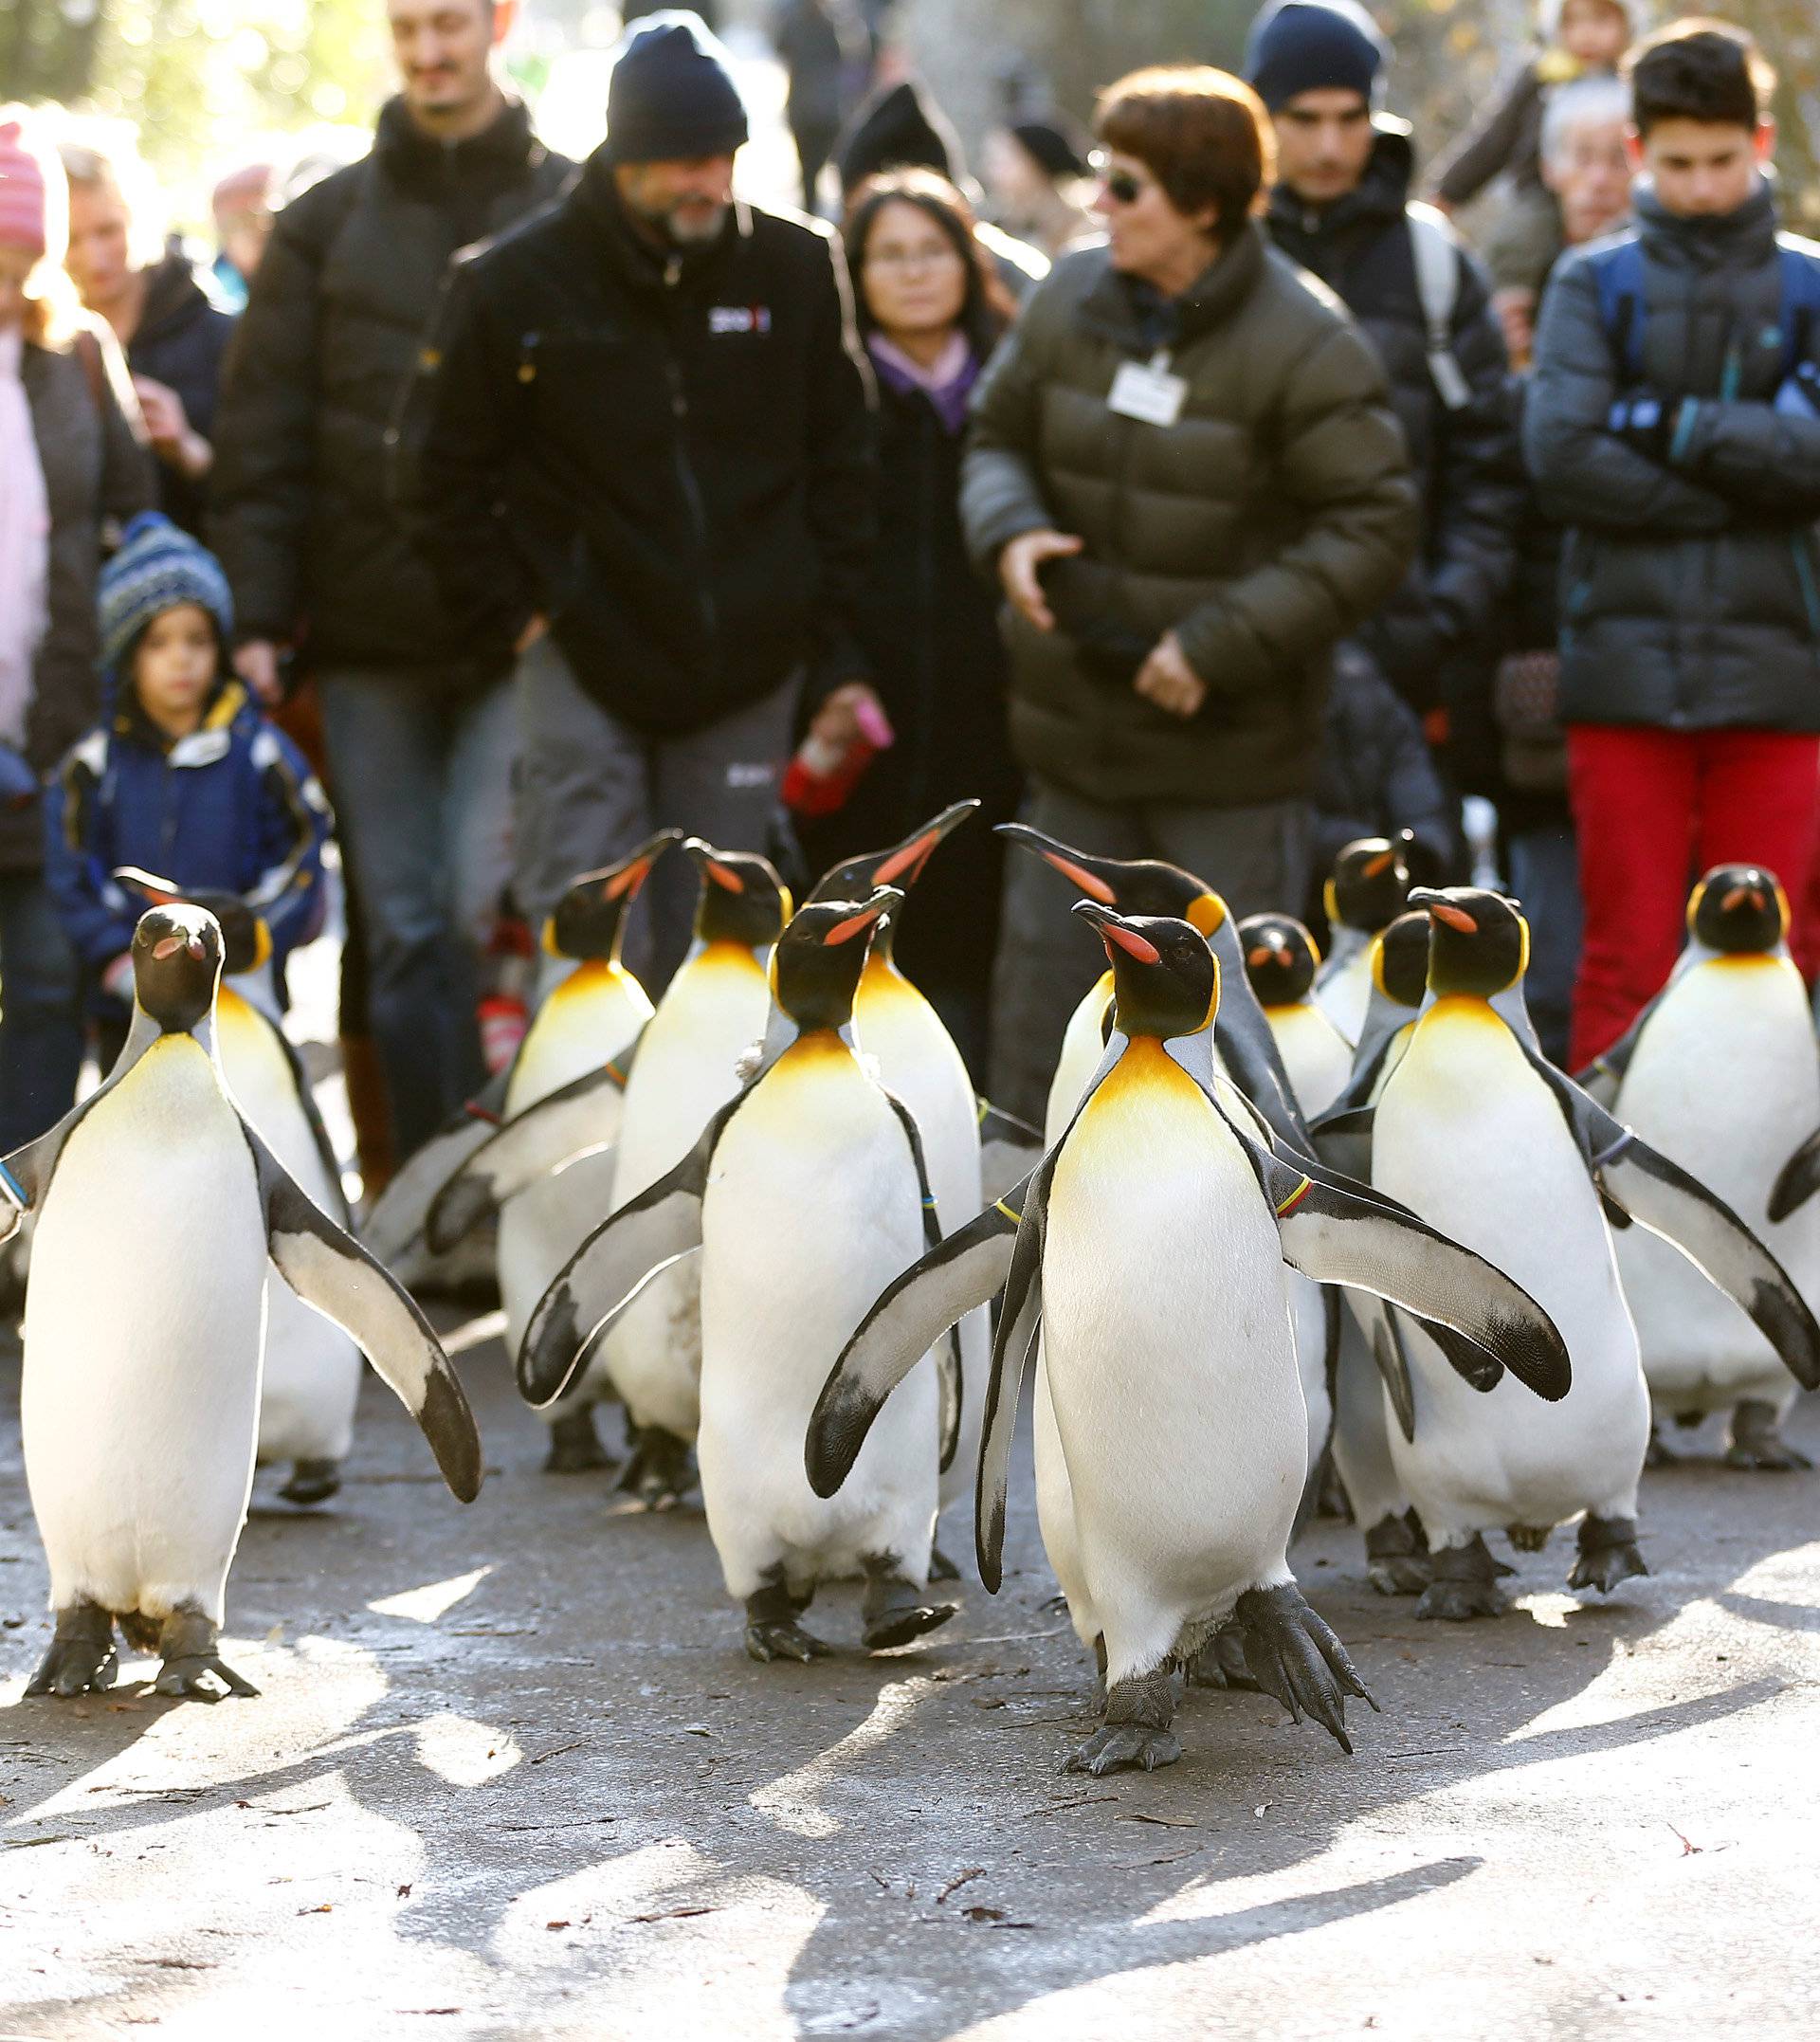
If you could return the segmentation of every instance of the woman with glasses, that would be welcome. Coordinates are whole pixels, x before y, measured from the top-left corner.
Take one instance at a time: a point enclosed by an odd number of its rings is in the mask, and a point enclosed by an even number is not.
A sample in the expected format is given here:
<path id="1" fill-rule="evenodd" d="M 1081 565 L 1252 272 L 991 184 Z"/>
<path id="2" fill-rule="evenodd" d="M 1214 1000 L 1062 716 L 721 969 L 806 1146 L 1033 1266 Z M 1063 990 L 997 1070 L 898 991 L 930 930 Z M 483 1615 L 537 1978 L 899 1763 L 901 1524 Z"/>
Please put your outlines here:
<path id="1" fill-rule="evenodd" d="M 991 826 L 1014 815 L 1019 785 L 1006 730 L 1006 665 L 991 590 L 973 574 L 959 525 L 957 492 L 967 402 L 985 360 L 1015 310 L 958 191 L 930 171 L 909 170 L 869 180 L 854 195 L 843 229 L 857 299 L 858 322 L 877 382 L 876 449 L 880 472 L 880 532 L 872 569 L 853 620 L 897 741 L 875 758 L 844 806 L 829 817 L 798 825 L 810 864 L 817 869 L 895 841 L 953 801 L 978 795 L 982 812 L 945 845 L 921 880 L 896 943 L 899 960 L 937 1008 L 983 1086 L 988 997 L 997 927 L 1003 855 Z"/>
<path id="2" fill-rule="evenodd" d="M 1139 71 L 1109 89 L 1097 109 L 1099 212 L 1107 241 L 1064 254 L 979 381 L 963 479 L 962 518 L 975 563 L 996 575 L 1008 599 L 1011 743 L 1029 782 L 1025 819 L 1053 836 L 1100 855 L 1169 859 L 1203 876 L 1239 915 L 1300 904 L 1310 881 L 1310 790 L 1318 763 L 1332 651 L 1400 583 L 1417 537 L 1417 498 L 1377 360 L 1336 299 L 1271 249 L 1254 219 L 1273 149 L 1267 117 L 1248 86 L 1215 69 Z M 1039 860 L 1009 865 L 993 1002 L 992 1098 L 1039 1121 L 1066 1016 L 1099 965 L 1067 916 L 1067 887 Z"/>

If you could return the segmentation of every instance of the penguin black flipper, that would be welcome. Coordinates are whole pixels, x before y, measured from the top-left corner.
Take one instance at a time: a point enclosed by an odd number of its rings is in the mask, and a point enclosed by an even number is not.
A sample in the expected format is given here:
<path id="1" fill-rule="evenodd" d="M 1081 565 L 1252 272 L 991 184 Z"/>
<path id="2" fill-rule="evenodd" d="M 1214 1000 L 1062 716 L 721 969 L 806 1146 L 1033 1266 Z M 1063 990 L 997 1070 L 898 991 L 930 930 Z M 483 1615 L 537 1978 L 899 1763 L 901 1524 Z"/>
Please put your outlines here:
<path id="1" fill-rule="evenodd" d="M 1800 1208 L 1820 1187 L 1820 1129 L 1804 1140 L 1785 1164 L 1773 1188 L 1767 1210 L 1769 1220 L 1779 1223 Z"/>
<path id="2" fill-rule="evenodd" d="M 405 1161 L 374 1202 L 361 1229 L 361 1236 L 372 1252 L 387 1265 L 398 1263 L 424 1235 L 429 1208 L 441 1188 L 502 1123 L 509 1071 L 498 1074 Z"/>
<path id="3" fill-rule="evenodd" d="M 923 1355 L 968 1313 L 986 1303 L 1003 1287 L 1011 1264 L 1015 1237 L 1028 1190 L 1028 1177 L 961 1228 L 944 1237 L 882 1293 L 844 1348 L 820 1395 L 806 1437 L 805 1463 L 809 1480 L 817 1496 L 831 1497 L 845 1482 L 884 1401 Z"/>
<path id="4" fill-rule="evenodd" d="M 1043 1257 L 1046 1244 L 1048 1194 L 1056 1165 L 1067 1138 L 1065 1133 L 1026 1185 L 992 1349 L 984 1407 L 975 1496 L 975 1555 L 981 1579 L 988 1592 L 996 1595 L 1002 1583 L 1002 1557 L 1010 1456 L 1023 1384 L 1041 1335 Z M 1113 1043 L 1121 1049 L 1126 1039 L 1115 1034 Z M 1101 1067 L 1102 1074 L 1117 1058 L 1113 1055 Z"/>
<path id="5" fill-rule="evenodd" d="M 1574 1082 L 1534 1054 L 1530 1065 L 1554 1092 L 1602 1198 L 1669 1243 L 1750 1317 L 1803 1388 L 1820 1388 L 1820 1324 L 1775 1257 L 1727 1205 L 1674 1162 L 1634 1135 Z"/>
<path id="6" fill-rule="evenodd" d="M 440 1254 L 453 1249 L 474 1228 L 514 1197 L 584 1158 L 601 1154 L 615 1145 L 599 1138 L 601 1092 L 623 1092 L 631 1063 L 628 1051 L 537 1100 L 490 1132 L 463 1160 L 431 1200 L 424 1231 L 431 1251 Z"/>
<path id="7" fill-rule="evenodd" d="M 964 1371 L 957 1327 L 950 1326 L 937 1349 L 940 1395 L 938 1468 L 944 1472 L 951 1467 L 958 1445 L 962 1405 Z M 915 1118 L 905 1103 L 881 1085 L 905 1134 L 911 1151 L 919 1185 L 926 1253 L 939 1245 L 943 1235 L 938 1212 L 929 1178 L 922 1141 Z"/>
<path id="8" fill-rule="evenodd" d="M 292 1072 L 299 1103 L 328 1182 L 336 1188 L 337 1210 L 330 1216 L 346 1230 L 352 1231 L 353 1220 L 341 1186 L 341 1168 L 320 1114 L 301 1054 L 280 1027 L 267 1016 L 264 1016 Z"/>
<path id="9" fill-rule="evenodd" d="M 436 1335 L 418 1306 L 367 1249 L 338 1226 L 300 1188 L 245 1119 L 241 1123 L 255 1163 L 271 1262 L 297 1296 L 344 1330 L 421 1426 L 449 1489 L 463 1502 L 472 1502 L 482 1486 L 482 1465 L 479 1434 L 464 1392 Z"/>
<path id="10" fill-rule="evenodd" d="M 1371 1183 L 1375 1103 L 1366 1103 L 1344 1109 L 1338 1104 L 1317 1120 L 1312 1132 L 1315 1152 L 1327 1167 L 1361 1185 Z"/>
<path id="11" fill-rule="evenodd" d="M 586 1367 L 591 1349 L 656 1274 L 701 1247 L 702 1206 L 712 1157 L 723 1132 L 754 1086 L 752 1083 L 712 1117 L 693 1148 L 674 1168 L 615 1212 L 588 1236 L 547 1289 L 532 1315 L 516 1362 L 520 1396 L 537 1410 L 558 1401 Z"/>

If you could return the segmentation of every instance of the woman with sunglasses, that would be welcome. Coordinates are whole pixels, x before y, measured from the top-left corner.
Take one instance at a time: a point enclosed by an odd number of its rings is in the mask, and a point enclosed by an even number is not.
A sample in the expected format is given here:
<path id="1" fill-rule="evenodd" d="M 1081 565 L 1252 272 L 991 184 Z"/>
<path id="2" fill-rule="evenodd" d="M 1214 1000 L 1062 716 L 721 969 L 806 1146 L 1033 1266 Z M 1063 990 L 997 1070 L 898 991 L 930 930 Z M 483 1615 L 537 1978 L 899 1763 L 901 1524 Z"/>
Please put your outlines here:
<path id="1" fill-rule="evenodd" d="M 1377 359 L 1335 298 L 1271 249 L 1254 219 L 1272 156 L 1268 118 L 1248 86 L 1215 69 L 1139 71 L 1109 89 L 1097 109 L 1099 212 L 1107 241 L 1064 254 L 979 381 L 963 479 L 962 514 L 974 561 L 999 579 L 1009 602 L 1011 743 L 1029 779 L 1025 819 L 1054 837 L 1102 856 L 1163 858 L 1190 868 L 1221 891 L 1235 915 L 1297 906 L 1310 880 L 1312 788 L 1333 649 L 1399 584 L 1416 541 L 1418 499 Z M 1096 966 L 1066 915 L 1066 892 L 1039 860 L 1009 865 L 994 994 L 992 1098 L 1038 1121 L 1066 1017 Z"/>

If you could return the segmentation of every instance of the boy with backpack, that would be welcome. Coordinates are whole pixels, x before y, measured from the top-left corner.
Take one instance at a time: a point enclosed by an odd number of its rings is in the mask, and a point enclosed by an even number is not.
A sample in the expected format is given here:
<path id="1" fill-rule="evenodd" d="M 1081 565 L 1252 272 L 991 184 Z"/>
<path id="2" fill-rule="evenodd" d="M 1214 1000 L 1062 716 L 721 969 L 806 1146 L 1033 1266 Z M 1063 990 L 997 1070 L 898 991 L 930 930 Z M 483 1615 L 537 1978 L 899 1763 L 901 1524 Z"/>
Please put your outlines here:
<path id="1" fill-rule="evenodd" d="M 1683 941 L 1682 911 L 1693 876 L 1718 863 L 1754 862 L 1778 872 L 1798 898 L 1812 862 L 1820 815 L 1820 246 L 1778 231 L 1773 191 L 1764 174 L 1774 137 L 1766 108 L 1774 81 L 1748 34 L 1724 23 L 1690 19 L 1642 44 L 1631 61 L 1631 152 L 1641 173 L 1632 228 L 1570 255 L 1556 271 L 1544 301 L 1524 428 L 1525 452 L 1543 509 L 1567 524 L 1561 569 L 1560 691 L 1586 920 L 1571 1056 L 1580 1068 L 1612 1043 L 1665 980 Z"/>

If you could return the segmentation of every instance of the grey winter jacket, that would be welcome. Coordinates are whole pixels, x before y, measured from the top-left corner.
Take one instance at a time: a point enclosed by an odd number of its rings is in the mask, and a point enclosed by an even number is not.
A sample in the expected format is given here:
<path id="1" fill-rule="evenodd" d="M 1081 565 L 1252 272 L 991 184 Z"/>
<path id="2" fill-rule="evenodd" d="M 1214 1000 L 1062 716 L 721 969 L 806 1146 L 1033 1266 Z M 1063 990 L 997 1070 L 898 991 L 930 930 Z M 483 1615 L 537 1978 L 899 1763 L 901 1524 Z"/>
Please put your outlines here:
<path id="1" fill-rule="evenodd" d="M 51 348 L 27 344 L 21 368 L 49 508 L 47 627 L 34 660 L 25 754 L 42 778 L 97 718 L 99 703 L 97 583 L 106 531 L 155 504 L 153 463 L 137 436 L 138 408 L 112 334 L 85 329 L 73 344 Z M 0 814 L 0 871 L 31 870 L 41 866 L 43 828 L 38 804 Z"/>
<path id="2" fill-rule="evenodd" d="M 1820 732 L 1820 414 L 1788 415 L 1772 408 L 1787 368 L 1775 215 L 1767 185 L 1732 215 L 1692 221 L 1668 215 L 1646 188 L 1635 206 L 1644 255 L 1641 381 L 1666 401 L 1695 398 L 1664 459 L 1653 459 L 1607 428 L 1611 408 L 1630 379 L 1601 317 L 1595 264 L 1610 242 L 1574 252 L 1557 266 L 1543 303 L 1524 426 L 1524 448 L 1542 508 L 1568 525 L 1561 565 L 1562 712 L 1570 722 Z M 1820 263 L 1820 248 L 1786 236 L 1782 240 Z"/>
<path id="3" fill-rule="evenodd" d="M 1012 745 L 1025 767 L 1088 799 L 1241 806 L 1304 795 L 1316 772 L 1332 647 L 1398 585 L 1415 544 L 1419 507 L 1405 447 L 1375 357 L 1341 306 L 1248 227 L 1179 301 L 1157 304 L 1113 270 L 1103 246 L 1067 251 L 1034 294 L 975 388 L 961 511 L 974 562 L 990 574 L 1008 541 L 1045 525 L 1081 536 L 1085 547 L 1050 586 L 1061 628 L 1047 634 L 1009 613 Z M 1148 360 L 1163 337 L 1188 392 L 1179 422 L 1167 428 L 1113 413 L 1106 398 L 1124 363 Z M 1137 665 L 1169 629 L 1210 690 L 1201 711 L 1184 722 L 1139 697 L 1131 686 Z"/>

